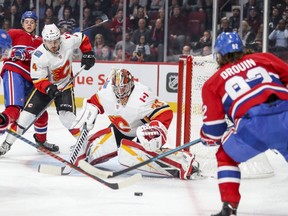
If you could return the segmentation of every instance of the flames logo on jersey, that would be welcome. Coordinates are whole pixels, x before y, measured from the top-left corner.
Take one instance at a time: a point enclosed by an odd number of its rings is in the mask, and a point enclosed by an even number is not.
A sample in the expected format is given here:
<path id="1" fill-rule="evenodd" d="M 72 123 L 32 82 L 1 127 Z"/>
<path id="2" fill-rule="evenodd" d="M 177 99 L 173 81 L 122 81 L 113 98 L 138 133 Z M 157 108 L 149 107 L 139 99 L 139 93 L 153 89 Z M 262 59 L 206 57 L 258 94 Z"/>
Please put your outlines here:
<path id="1" fill-rule="evenodd" d="M 61 67 L 59 67 L 53 70 L 52 72 L 53 76 L 53 80 L 56 81 L 58 81 L 66 77 L 70 74 L 71 70 L 71 67 L 69 61 L 65 61 L 67 62 Z"/>
<path id="2" fill-rule="evenodd" d="M 130 127 L 128 122 L 120 116 L 108 116 L 109 119 L 114 126 L 119 130 L 125 132 L 129 132 L 131 129 L 131 127 Z"/>

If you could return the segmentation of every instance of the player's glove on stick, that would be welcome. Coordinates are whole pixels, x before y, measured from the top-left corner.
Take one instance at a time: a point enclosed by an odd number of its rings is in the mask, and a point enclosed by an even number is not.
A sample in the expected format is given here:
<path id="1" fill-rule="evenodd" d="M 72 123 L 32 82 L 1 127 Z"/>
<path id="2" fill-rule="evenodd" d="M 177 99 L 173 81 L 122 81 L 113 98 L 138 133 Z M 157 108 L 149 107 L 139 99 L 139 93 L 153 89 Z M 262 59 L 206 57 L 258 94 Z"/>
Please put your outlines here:
<path id="1" fill-rule="evenodd" d="M 81 68 L 84 64 L 85 65 L 84 69 L 87 70 L 88 70 L 92 67 L 93 67 L 95 63 L 95 58 L 94 53 L 93 51 L 89 51 L 84 53 L 83 53 L 81 61 Z"/>
<path id="2" fill-rule="evenodd" d="M 167 138 L 166 133 L 167 135 L 167 130 L 166 128 L 161 122 L 157 121 L 152 121 L 148 124 L 146 124 L 137 128 L 136 135 L 140 142 L 147 151 L 151 151 L 153 152 L 161 148 L 166 142 Z"/>
<path id="3" fill-rule="evenodd" d="M 62 94 L 61 93 L 58 89 L 56 85 L 52 84 L 48 86 L 45 91 L 46 91 L 47 95 L 51 98 L 54 99 L 52 98 L 58 97 Z"/>
<path id="4" fill-rule="evenodd" d="M 208 146 L 217 146 L 221 144 L 221 141 L 219 140 L 215 140 L 208 137 L 204 134 L 202 130 L 201 130 L 200 134 L 201 138 L 201 141 L 203 145 Z"/>

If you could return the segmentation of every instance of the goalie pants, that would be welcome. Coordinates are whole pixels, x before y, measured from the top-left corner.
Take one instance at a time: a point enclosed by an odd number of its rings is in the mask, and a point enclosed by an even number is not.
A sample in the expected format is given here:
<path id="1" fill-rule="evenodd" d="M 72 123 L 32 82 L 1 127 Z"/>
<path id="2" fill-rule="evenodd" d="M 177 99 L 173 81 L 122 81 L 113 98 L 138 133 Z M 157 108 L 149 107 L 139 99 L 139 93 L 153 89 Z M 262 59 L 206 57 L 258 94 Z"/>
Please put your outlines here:
<path id="1" fill-rule="evenodd" d="M 288 162 L 288 101 L 277 100 L 271 103 L 264 103 L 250 109 L 244 117 L 236 121 L 235 127 L 230 130 L 223 138 L 222 146 L 218 150 L 216 156 L 218 164 L 218 181 L 222 202 L 228 202 L 237 207 L 240 200 L 239 188 L 241 175 L 238 167 L 239 163 L 244 162 L 257 155 L 269 149 L 277 149 L 284 157 Z"/>

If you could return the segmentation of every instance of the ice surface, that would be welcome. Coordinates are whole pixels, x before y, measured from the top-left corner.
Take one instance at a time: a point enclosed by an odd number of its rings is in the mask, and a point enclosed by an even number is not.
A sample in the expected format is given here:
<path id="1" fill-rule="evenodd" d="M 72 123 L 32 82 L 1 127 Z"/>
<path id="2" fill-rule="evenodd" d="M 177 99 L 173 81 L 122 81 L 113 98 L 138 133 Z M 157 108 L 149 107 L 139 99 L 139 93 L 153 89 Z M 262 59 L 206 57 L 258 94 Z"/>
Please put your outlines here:
<path id="1" fill-rule="evenodd" d="M 44 174 L 37 172 L 38 165 L 43 163 L 62 166 L 59 162 L 48 156 L 39 153 L 31 146 L 17 139 L 10 152 L 0 158 L 0 216 L 72 216 L 76 215 L 99 216 L 203 216 L 220 211 L 221 203 L 216 179 L 208 178 L 203 180 L 185 181 L 177 179 L 152 176 L 144 173 L 143 180 L 130 187 L 119 190 L 112 190 L 94 180 L 74 171 L 68 176 L 56 176 Z M 278 216 L 288 215 L 288 166 L 282 157 L 270 151 L 268 157 L 275 171 L 275 176 L 264 179 L 256 179 L 242 180 L 241 187 L 242 198 L 237 215 Z M 69 158 L 69 146 L 75 143 L 74 139 L 60 123 L 53 107 L 49 109 L 49 122 L 48 141 L 59 144 L 61 152 L 59 156 Z M 117 158 L 97 166 L 101 168 L 116 171 L 125 168 L 118 164 Z M 99 117 L 95 130 L 108 124 L 105 118 Z M 23 136 L 34 142 L 32 128 Z M 136 172 L 132 172 L 109 181 L 120 180 Z M 143 192 L 143 196 L 134 196 L 134 192 Z M 5 136 L 1 136 L 0 141 L 4 140 Z"/>

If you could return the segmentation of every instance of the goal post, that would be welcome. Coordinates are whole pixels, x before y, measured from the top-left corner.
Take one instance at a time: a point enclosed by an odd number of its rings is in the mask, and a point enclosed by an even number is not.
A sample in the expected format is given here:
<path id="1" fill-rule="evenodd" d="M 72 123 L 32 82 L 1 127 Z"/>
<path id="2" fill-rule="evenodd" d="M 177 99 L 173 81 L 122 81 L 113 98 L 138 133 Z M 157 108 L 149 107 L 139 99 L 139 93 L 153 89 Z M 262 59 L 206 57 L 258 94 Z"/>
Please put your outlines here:
<path id="1" fill-rule="evenodd" d="M 178 146 L 199 138 L 202 124 L 202 98 L 201 94 L 203 83 L 217 70 L 218 65 L 214 60 L 212 55 L 208 56 L 180 56 L 178 63 L 178 85 L 176 123 L 176 146 Z M 269 177 L 274 175 L 274 171 L 265 153 L 263 153 L 255 157 L 244 163 L 240 163 L 242 178 L 260 178 Z M 188 150 L 193 154 L 195 154 L 196 159 L 200 164 L 200 168 L 204 175 L 209 176 L 216 176 L 217 172 L 217 163 L 215 155 L 217 151 L 218 147 L 207 147 L 200 143 L 190 147 Z"/>

